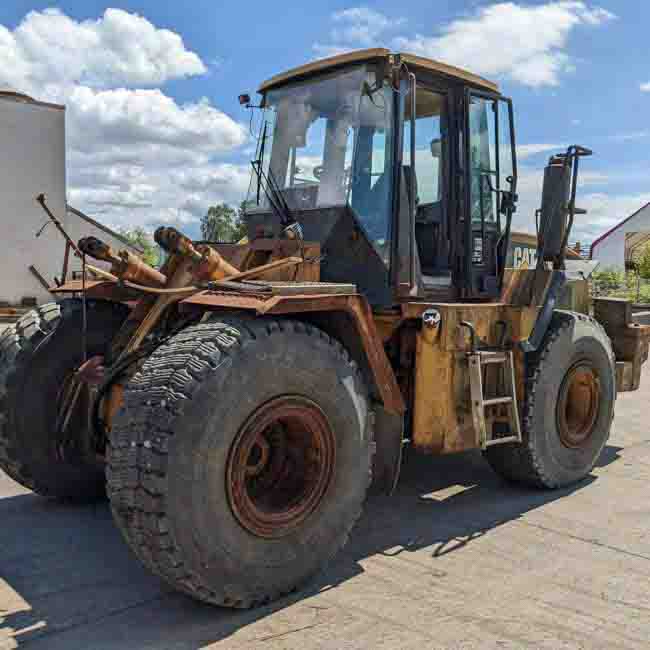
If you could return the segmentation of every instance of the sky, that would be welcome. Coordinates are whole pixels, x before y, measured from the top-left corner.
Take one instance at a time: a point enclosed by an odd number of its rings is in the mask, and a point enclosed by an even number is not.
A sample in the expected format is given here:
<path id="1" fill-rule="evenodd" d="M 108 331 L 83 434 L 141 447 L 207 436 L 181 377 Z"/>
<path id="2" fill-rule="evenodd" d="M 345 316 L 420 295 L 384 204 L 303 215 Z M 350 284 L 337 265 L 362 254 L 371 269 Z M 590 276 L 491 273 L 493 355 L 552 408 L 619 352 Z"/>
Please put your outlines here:
<path id="1" fill-rule="evenodd" d="M 518 149 L 520 201 L 514 224 L 518 230 L 534 231 L 534 211 L 540 204 L 542 171 L 549 155 L 575 143 L 594 149 L 594 155 L 583 162 L 577 203 L 589 213 L 576 218 L 572 240 L 586 244 L 650 200 L 650 50 L 647 45 L 650 3 L 629 0 L 508 2 L 404 0 L 400 2 L 310 2 L 287 0 L 277 3 L 194 1 L 190 2 L 66 0 L 57 2 L 7 0 L 0 4 L 0 87 L 12 87 L 38 99 L 66 104 L 67 183 L 69 203 L 113 227 L 143 226 L 150 230 L 163 223 L 176 225 L 198 237 L 200 217 L 209 206 L 222 201 L 235 205 L 245 196 L 254 148 L 248 113 L 236 100 L 241 92 L 253 93 L 264 79 L 303 62 L 343 51 L 378 46 L 415 53 L 462 67 L 498 82 L 501 92 L 514 100 Z"/>

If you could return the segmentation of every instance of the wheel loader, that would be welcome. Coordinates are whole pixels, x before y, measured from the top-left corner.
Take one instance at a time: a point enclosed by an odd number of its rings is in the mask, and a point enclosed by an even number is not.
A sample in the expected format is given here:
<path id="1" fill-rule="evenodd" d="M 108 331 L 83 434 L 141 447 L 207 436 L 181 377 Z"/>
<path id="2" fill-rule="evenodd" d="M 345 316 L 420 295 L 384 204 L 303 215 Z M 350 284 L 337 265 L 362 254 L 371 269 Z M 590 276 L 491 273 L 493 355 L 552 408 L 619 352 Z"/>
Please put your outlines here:
<path id="1" fill-rule="evenodd" d="M 636 390 L 647 354 L 650 328 L 633 324 L 629 302 L 601 299 L 581 312 L 558 308 L 568 285 L 565 255 L 573 222 L 585 213 L 575 205 L 580 163 L 591 151 L 576 145 L 549 158 L 538 215 L 535 268 L 506 269 L 512 218 L 518 199 L 513 103 L 492 82 L 458 68 L 409 54 L 373 48 L 310 63 L 264 81 L 256 107 L 246 94 L 239 99 L 258 115 L 260 126 L 246 209 L 247 239 L 237 244 L 192 241 L 171 227 L 158 228 L 154 237 L 167 256 L 158 270 L 91 237 L 67 244 L 83 263 L 84 277 L 52 287 L 58 301 L 36 308 L 3 334 L 0 340 L 0 466 L 18 482 L 44 496 L 87 501 L 107 494 L 117 526 L 141 563 L 173 587 L 205 602 L 237 608 L 253 607 L 292 592 L 322 568 L 344 546 L 370 491 L 389 495 L 397 484 L 404 445 L 431 456 L 477 449 L 503 479 L 549 490 L 579 481 L 590 473 L 609 436 L 617 392 Z"/>

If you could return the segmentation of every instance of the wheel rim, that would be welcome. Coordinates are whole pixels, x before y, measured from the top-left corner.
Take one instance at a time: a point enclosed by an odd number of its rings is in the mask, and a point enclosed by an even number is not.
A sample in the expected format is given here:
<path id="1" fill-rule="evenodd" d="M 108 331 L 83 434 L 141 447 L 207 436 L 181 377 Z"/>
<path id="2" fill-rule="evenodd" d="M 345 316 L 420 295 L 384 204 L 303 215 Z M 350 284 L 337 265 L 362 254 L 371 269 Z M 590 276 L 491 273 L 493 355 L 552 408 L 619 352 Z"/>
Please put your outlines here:
<path id="1" fill-rule="evenodd" d="M 305 521 L 321 502 L 331 482 L 336 462 L 336 440 L 328 419 L 319 407 L 312 401 L 298 396 L 287 396 L 272 400 L 257 410 L 240 430 L 230 450 L 226 474 L 226 486 L 231 509 L 240 524 L 257 537 L 276 538 L 289 534 Z"/>
<path id="2" fill-rule="evenodd" d="M 594 430 L 600 408 L 600 381 L 594 368 L 588 362 L 580 362 L 572 367 L 566 375 L 561 387 L 557 407 L 558 428 L 561 441 L 566 446 L 572 448 L 578 448 L 587 444 Z"/>

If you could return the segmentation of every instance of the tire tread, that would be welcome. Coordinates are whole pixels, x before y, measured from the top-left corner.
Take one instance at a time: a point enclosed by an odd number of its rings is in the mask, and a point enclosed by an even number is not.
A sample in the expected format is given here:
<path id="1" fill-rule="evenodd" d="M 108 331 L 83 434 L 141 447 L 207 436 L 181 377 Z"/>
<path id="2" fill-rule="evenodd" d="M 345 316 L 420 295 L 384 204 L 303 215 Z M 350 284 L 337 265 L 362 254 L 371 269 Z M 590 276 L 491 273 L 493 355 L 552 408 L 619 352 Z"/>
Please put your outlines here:
<path id="1" fill-rule="evenodd" d="M 359 385 L 365 386 L 359 368 L 341 344 L 318 329 L 301 322 L 288 320 L 235 318 L 227 317 L 222 323 L 213 319 L 186 329 L 155 351 L 127 388 L 123 413 L 110 436 L 107 457 L 107 479 L 108 493 L 115 521 L 133 552 L 149 570 L 177 589 L 193 597 L 216 605 L 239 608 L 249 608 L 269 602 L 295 590 L 297 586 L 285 591 L 269 590 L 258 599 L 241 599 L 226 587 L 220 590 L 211 588 L 187 568 L 182 552 L 170 533 L 170 515 L 166 507 L 166 498 L 169 442 L 174 434 L 174 419 L 194 397 L 204 380 L 226 363 L 233 363 L 245 341 L 271 337 L 290 331 L 297 335 L 323 338 L 342 361 L 352 367 Z M 327 561 L 347 542 L 348 535 L 363 512 L 360 508 L 350 525 L 341 544 L 331 549 Z M 369 450 L 373 448 L 371 430 L 369 436 Z"/>
<path id="2" fill-rule="evenodd" d="M 0 336 L 0 469 L 4 470 L 13 480 L 43 496 L 61 496 L 46 482 L 40 479 L 21 458 L 21 454 L 17 445 L 16 434 L 13 430 L 8 415 L 12 405 L 11 385 L 25 371 L 36 353 L 41 342 L 54 332 L 62 321 L 81 309 L 82 301 L 77 299 L 65 299 L 60 302 L 46 303 L 26 313 Z M 113 309 L 125 312 L 127 308 L 120 303 L 87 299 L 87 307 L 89 311 L 100 308 L 105 309 L 108 304 Z"/>
<path id="3" fill-rule="evenodd" d="M 588 315 L 572 312 L 556 311 L 543 346 L 528 364 L 526 382 L 526 399 L 523 411 L 522 424 L 522 443 L 502 445 L 486 449 L 484 455 L 495 472 L 508 480 L 546 489 L 558 487 L 556 481 L 545 471 L 544 464 L 533 442 L 532 430 L 538 387 L 545 372 L 551 350 L 557 340 L 564 336 L 571 327 L 574 319 L 589 322 L 598 330 L 609 344 L 609 353 L 613 365 L 615 362 L 611 342 L 602 325 L 596 320 Z"/>

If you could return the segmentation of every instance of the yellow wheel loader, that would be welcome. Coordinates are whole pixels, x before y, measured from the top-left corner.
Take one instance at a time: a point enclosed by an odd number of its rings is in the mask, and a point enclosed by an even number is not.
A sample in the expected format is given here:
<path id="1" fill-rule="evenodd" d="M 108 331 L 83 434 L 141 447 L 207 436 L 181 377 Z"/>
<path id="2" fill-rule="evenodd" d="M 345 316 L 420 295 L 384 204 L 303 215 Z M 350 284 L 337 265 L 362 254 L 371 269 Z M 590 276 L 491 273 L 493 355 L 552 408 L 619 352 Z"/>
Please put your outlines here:
<path id="1" fill-rule="evenodd" d="M 565 255 L 573 221 L 583 213 L 576 205 L 579 164 L 591 151 L 575 145 L 549 159 L 537 220 L 537 254 L 528 269 L 505 268 L 518 189 L 513 103 L 491 82 L 454 67 L 412 55 L 373 48 L 314 62 L 271 78 L 260 86 L 260 128 L 246 211 L 247 240 L 239 244 L 193 242 L 172 228 L 159 228 L 154 237 L 168 255 L 160 270 L 89 237 L 68 245 L 82 258 L 87 274 L 53 289 L 61 300 L 32 311 L 0 338 L 0 466 L 17 481 L 43 495 L 88 500 L 107 493 L 117 525 L 142 564 L 174 587 L 200 600 L 231 607 L 252 607 L 297 589 L 341 549 L 360 514 L 369 490 L 389 494 L 397 483 L 404 444 L 431 456 L 480 448 L 493 469 L 506 479 L 548 489 L 579 481 L 590 473 L 609 435 L 617 391 L 636 390 L 648 349 L 649 327 L 635 325 L 626 301 L 596 300 L 591 314 L 558 309 L 567 281 Z"/>

